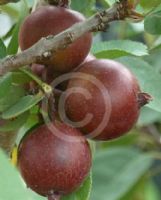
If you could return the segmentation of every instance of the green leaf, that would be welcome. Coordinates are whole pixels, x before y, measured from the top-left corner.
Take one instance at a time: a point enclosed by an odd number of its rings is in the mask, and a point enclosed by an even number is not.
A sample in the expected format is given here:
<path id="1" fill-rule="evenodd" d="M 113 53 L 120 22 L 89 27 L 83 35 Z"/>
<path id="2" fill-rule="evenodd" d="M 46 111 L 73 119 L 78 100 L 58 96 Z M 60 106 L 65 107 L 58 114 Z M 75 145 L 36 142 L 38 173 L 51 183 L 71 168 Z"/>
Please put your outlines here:
<path id="1" fill-rule="evenodd" d="M 161 47 L 161 36 L 159 36 L 154 42 L 151 47 L 150 51 L 152 52 L 156 50 L 159 50 Z M 158 51 L 158 53 L 159 53 L 159 52 Z"/>
<path id="2" fill-rule="evenodd" d="M 109 6 L 112 6 L 115 2 L 116 4 L 116 0 L 103 0 L 108 3 Z"/>
<path id="3" fill-rule="evenodd" d="M 40 93 L 36 95 L 35 96 L 31 95 L 26 96 L 21 98 L 18 102 L 7 110 L 2 113 L 2 118 L 5 119 L 11 119 L 16 117 L 30 109 L 39 102 L 43 99 L 44 95 L 41 93 Z"/>
<path id="4" fill-rule="evenodd" d="M 31 70 L 27 69 L 26 70 L 24 66 L 23 68 L 19 69 L 23 72 L 25 72 L 23 73 L 27 75 L 38 84 L 45 93 L 48 93 L 52 92 L 52 87 L 51 86 L 44 82 L 38 77 L 31 72 Z"/>
<path id="5" fill-rule="evenodd" d="M 17 139 L 16 138 L 16 142 L 19 146 L 19 144 L 24 136 L 26 136 L 24 135 L 28 132 L 34 127 L 40 123 L 39 120 L 39 116 L 35 114 L 30 114 L 27 120 L 23 126 L 19 129 Z"/>
<path id="6" fill-rule="evenodd" d="M 5 13 L 11 17 L 13 21 L 18 19 L 16 18 L 19 18 L 19 8 L 17 7 L 20 7 L 15 5 L 17 4 L 5 4 L 1 6 L 0 5 L 0 10 L 4 13 Z"/>
<path id="7" fill-rule="evenodd" d="M 23 73 L 21 72 L 10 72 L 8 73 L 0 79 L 0 112 L 4 111 L 6 109 L 10 106 L 17 102 L 20 97 L 24 96 L 25 92 L 24 88 L 16 84 L 23 84 L 28 82 L 32 79 Z"/>
<path id="8" fill-rule="evenodd" d="M 161 199 L 161 195 L 159 189 L 159 188 L 155 183 L 151 181 L 152 182 L 148 182 L 145 186 L 145 199 L 148 200 L 160 200 Z"/>
<path id="9" fill-rule="evenodd" d="M 0 98 L 0 112 L 3 112 L 4 111 L 13 105 L 21 98 L 25 95 L 25 91 L 22 87 L 15 85 L 11 85 L 11 87 L 7 90 L 5 95 Z"/>
<path id="10" fill-rule="evenodd" d="M 141 112 L 140 115 L 137 125 L 140 126 L 144 126 L 157 122 L 161 121 L 161 116 L 160 112 L 158 112 L 147 107 L 143 107 Z"/>
<path id="11" fill-rule="evenodd" d="M 103 143 L 101 146 L 104 148 L 115 147 L 130 147 L 132 145 L 136 144 L 138 141 L 138 135 L 136 131 L 134 130 L 136 129 L 132 129 L 129 133 L 122 136 L 118 138 L 116 139 L 118 140 L 112 140 L 104 142 Z"/>
<path id="12" fill-rule="evenodd" d="M 27 190 L 25 185 L 22 180 L 22 179 L 17 171 L 11 164 L 8 158 L 0 150 L 0 171 L 1 175 L 0 182 L 0 199 L 3 200 L 23 200 L 35 200 L 34 195 Z"/>
<path id="13" fill-rule="evenodd" d="M 35 82 L 41 86 L 43 83 L 43 81 L 38 77 L 34 74 L 33 73 L 32 71 L 28 69 L 22 68 L 23 69 L 19 69 L 27 76 L 31 78 L 30 79 L 35 81 Z"/>
<path id="14" fill-rule="evenodd" d="M 145 18 L 144 25 L 145 30 L 149 33 L 152 34 L 161 34 L 161 11 L 156 11 L 158 12 L 154 12 L 149 15 Z"/>
<path id="15" fill-rule="evenodd" d="M 159 5 L 161 2 L 160 0 L 154 0 L 146 2 L 148 1 L 146 0 L 140 0 L 140 3 L 143 8 L 148 9 L 150 8 L 151 9 Z"/>
<path id="16" fill-rule="evenodd" d="M 3 98 L 4 94 L 5 96 L 6 94 L 9 90 L 11 86 L 12 80 L 12 74 L 10 73 L 8 73 L 0 79 L 0 99 Z"/>
<path id="17" fill-rule="evenodd" d="M 92 175 L 90 174 L 86 179 L 80 188 L 75 192 L 74 192 L 71 194 L 62 198 L 62 200 L 89 200 L 90 196 L 91 189 L 92 183 Z"/>
<path id="18" fill-rule="evenodd" d="M 98 153 L 96 155 L 93 166 L 93 177 L 92 200 L 99 200 L 97 199 L 105 200 L 109 199 L 110 200 L 117 200 L 124 196 L 137 182 L 147 171 L 151 165 L 152 163 L 152 158 L 149 156 L 144 154 L 133 148 L 111 148 Z"/>
<path id="19" fill-rule="evenodd" d="M 14 28 L 13 31 L 12 37 L 9 44 L 7 48 L 7 52 L 9 55 L 16 54 L 18 50 L 19 45 L 18 42 L 18 35 L 20 26 L 20 22 L 18 22 Z"/>
<path id="20" fill-rule="evenodd" d="M 94 43 L 93 47 L 92 48 L 92 53 L 98 58 L 115 58 L 130 55 L 139 56 L 143 56 L 148 54 L 147 47 L 147 46 L 141 43 L 127 40 L 116 40 L 114 41 L 104 42 L 100 42 Z"/>
<path id="21" fill-rule="evenodd" d="M 23 72 L 19 71 L 17 72 L 12 72 L 12 79 L 13 83 L 18 84 L 24 84 L 29 82 L 33 79 L 26 74 Z"/>
<path id="22" fill-rule="evenodd" d="M 7 53 L 11 55 L 14 54 L 16 54 L 18 50 L 19 45 L 18 40 L 18 36 L 20 27 L 24 19 L 27 15 L 29 12 L 29 10 L 26 2 L 24 1 L 22 1 L 21 4 L 21 13 L 18 21 L 13 31 L 13 34 L 9 44 L 7 48 Z"/>
<path id="23" fill-rule="evenodd" d="M 136 76 L 140 84 L 142 91 L 149 93 L 153 98 L 153 102 L 152 100 L 149 104 L 147 104 L 148 107 L 153 109 L 159 112 L 161 112 L 161 92 L 160 86 L 161 88 L 161 74 L 158 74 L 154 69 L 154 68 L 144 61 L 138 58 L 126 57 L 117 59 L 117 60 L 122 63 L 130 69 Z"/>
<path id="24" fill-rule="evenodd" d="M 85 1 L 87 0 L 80 0 L 82 1 L 78 0 L 73 0 L 75 1 L 71 1 L 71 8 L 74 10 L 76 10 L 86 15 L 91 15 L 92 11 L 93 7 L 94 8 L 96 0 L 91 0 Z"/>
<path id="25" fill-rule="evenodd" d="M 8 32 L 2 37 L 3 41 L 4 41 L 12 36 L 13 31 L 15 27 L 15 24 L 13 24 L 10 28 Z"/>
<path id="26" fill-rule="evenodd" d="M 19 1 L 20 0 L 9 0 L 7 1 L 9 2 L 5 1 L 2 0 L 2 3 L 0 1 L 0 6 L 1 4 L 3 5 L 5 3 L 15 3 Z"/>
<path id="27" fill-rule="evenodd" d="M 0 59 L 4 58 L 5 56 L 6 58 L 7 53 L 6 48 L 2 40 L 0 38 Z"/>
<path id="28" fill-rule="evenodd" d="M 21 115 L 17 118 L 16 119 L 5 122 L 6 123 L 2 126 L 0 126 L 0 132 L 8 132 L 12 131 L 17 130 L 25 123 L 29 115 L 29 113 L 27 112 Z"/>
<path id="29" fill-rule="evenodd" d="M 118 200 L 136 200 L 138 196 L 140 197 L 141 195 L 141 199 L 144 200 L 148 200 L 145 198 L 144 197 L 145 186 L 148 181 L 148 177 L 146 176 L 144 176 L 139 179 L 139 180 L 127 193 L 120 199 Z"/>

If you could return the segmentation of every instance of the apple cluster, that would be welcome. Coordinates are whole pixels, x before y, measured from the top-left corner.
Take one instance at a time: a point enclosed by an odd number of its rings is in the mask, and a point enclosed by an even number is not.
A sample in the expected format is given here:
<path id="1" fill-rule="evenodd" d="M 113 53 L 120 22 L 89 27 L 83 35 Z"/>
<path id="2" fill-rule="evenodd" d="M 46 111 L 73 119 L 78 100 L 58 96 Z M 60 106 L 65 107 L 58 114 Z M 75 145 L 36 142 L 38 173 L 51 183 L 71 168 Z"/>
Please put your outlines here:
<path id="1" fill-rule="evenodd" d="M 88 175 L 91 167 L 92 159 L 91 153 L 87 138 L 97 141 L 106 141 L 117 138 L 126 133 L 132 128 L 138 119 L 141 107 L 148 102 L 148 95 L 142 92 L 137 81 L 135 76 L 122 64 L 112 60 L 104 59 L 97 59 L 89 53 L 92 42 L 92 33 L 86 33 L 66 48 L 53 53 L 48 59 L 43 59 L 38 63 L 32 64 L 31 68 L 34 73 L 50 84 L 58 77 L 68 73 L 69 80 L 59 87 L 64 89 L 62 99 L 65 115 L 61 119 L 62 113 L 53 121 L 48 124 L 44 124 L 36 127 L 28 134 L 23 138 L 19 147 L 18 158 L 18 166 L 23 177 L 28 187 L 39 194 L 48 197 L 48 200 L 57 199 L 76 190 L 83 182 Z M 39 40 L 50 35 L 54 36 L 65 30 L 74 24 L 85 20 L 83 15 L 68 8 L 48 5 L 39 8 L 28 16 L 22 24 L 19 34 L 19 43 L 21 50 L 28 49 Z M 58 103 L 57 108 L 63 106 Z"/>

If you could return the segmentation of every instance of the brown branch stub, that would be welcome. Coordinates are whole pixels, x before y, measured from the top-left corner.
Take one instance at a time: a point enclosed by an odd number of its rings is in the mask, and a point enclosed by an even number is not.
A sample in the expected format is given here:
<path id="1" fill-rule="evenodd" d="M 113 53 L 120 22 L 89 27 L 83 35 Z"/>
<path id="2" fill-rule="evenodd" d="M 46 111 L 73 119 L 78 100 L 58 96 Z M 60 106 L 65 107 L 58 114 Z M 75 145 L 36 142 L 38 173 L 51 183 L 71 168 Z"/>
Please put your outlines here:
<path id="1" fill-rule="evenodd" d="M 144 16 L 139 13 L 136 12 L 135 9 L 137 5 L 140 1 L 136 1 L 134 2 L 130 0 L 120 0 L 118 8 L 118 18 L 120 19 L 124 19 L 125 17 L 128 18 L 132 19 L 134 22 L 138 22 L 142 20 L 143 20 Z M 120 5 L 120 9 L 119 7 Z"/>

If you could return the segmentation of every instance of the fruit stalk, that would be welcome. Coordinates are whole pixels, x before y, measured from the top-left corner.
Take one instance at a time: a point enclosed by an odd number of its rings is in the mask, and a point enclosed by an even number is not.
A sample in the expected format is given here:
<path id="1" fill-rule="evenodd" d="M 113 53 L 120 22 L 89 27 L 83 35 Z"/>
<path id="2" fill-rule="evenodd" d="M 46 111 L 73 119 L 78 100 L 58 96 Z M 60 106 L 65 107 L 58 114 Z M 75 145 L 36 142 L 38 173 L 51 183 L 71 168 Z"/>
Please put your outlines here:
<path id="1" fill-rule="evenodd" d="M 49 4 L 56 6 L 67 7 L 69 7 L 70 1 L 71 0 L 47 0 Z"/>
<path id="2" fill-rule="evenodd" d="M 72 26 L 54 37 L 52 35 L 45 38 L 40 39 L 39 41 L 30 48 L 22 52 L 15 55 L 10 56 L 1 60 L 0 65 L 0 75 L 4 75 L 5 74 L 9 71 L 20 68 L 21 66 L 28 65 L 32 63 L 38 63 L 44 59 L 50 59 L 52 53 L 50 52 L 56 52 L 60 50 L 60 49 L 64 49 L 66 48 L 85 33 L 95 31 L 101 31 L 105 30 L 105 29 L 109 23 L 110 22 L 117 20 L 124 20 L 125 18 L 138 19 L 140 16 L 135 12 L 134 11 L 129 2 L 129 0 L 119 0 L 121 1 L 115 3 L 111 8 L 104 11 L 96 14 L 88 19 L 80 23 L 77 23 Z"/>
<path id="3" fill-rule="evenodd" d="M 48 196 L 48 200 L 60 200 L 61 196 L 59 195 L 53 194 Z"/>

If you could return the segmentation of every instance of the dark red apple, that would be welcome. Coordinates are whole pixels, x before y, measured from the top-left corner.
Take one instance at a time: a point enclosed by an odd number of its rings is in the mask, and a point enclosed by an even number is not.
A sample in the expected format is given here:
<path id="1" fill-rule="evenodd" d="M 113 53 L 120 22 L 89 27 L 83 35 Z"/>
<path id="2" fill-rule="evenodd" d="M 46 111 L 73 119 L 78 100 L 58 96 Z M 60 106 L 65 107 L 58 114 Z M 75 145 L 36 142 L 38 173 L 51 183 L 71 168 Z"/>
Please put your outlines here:
<path id="1" fill-rule="evenodd" d="M 53 123 L 52 131 L 48 128 L 49 124 L 40 126 L 34 130 L 23 139 L 19 147 L 18 160 L 18 165 L 21 173 L 28 187 L 29 187 L 34 191 L 41 195 L 46 196 L 50 199 L 55 196 L 68 194 L 72 192 L 79 187 L 87 176 L 89 172 L 91 165 L 91 154 L 89 146 L 86 140 L 79 131 L 64 124 L 57 122 Z"/>
<path id="2" fill-rule="evenodd" d="M 44 73 L 46 68 L 45 67 L 44 65 L 36 64 L 32 64 L 31 67 L 31 71 L 36 75 L 40 77 L 42 77 L 43 73 Z"/>
<path id="3" fill-rule="evenodd" d="M 76 68 L 72 71 L 78 71 L 79 68 L 85 63 L 93 60 L 97 58 L 96 57 L 90 53 L 89 53 L 82 63 Z"/>
<path id="4" fill-rule="evenodd" d="M 19 35 L 19 43 L 22 50 L 24 50 L 30 47 L 43 37 L 50 35 L 56 35 L 61 32 L 73 25 L 73 24 L 84 21 L 85 19 L 83 15 L 75 11 L 66 8 L 60 7 L 49 6 L 45 6 L 40 8 L 28 16 L 23 23 L 20 30 Z M 61 72 L 67 72 L 73 69 L 83 62 L 83 61 L 88 54 L 91 46 L 92 38 L 92 33 L 86 33 L 64 50 L 60 50 L 49 59 L 45 59 L 42 63 L 52 65 L 53 70 Z"/>
<path id="5" fill-rule="evenodd" d="M 99 91 L 100 88 L 96 91 L 93 87 L 91 83 L 91 78 L 85 79 L 84 78 L 86 75 L 88 78 L 89 75 L 94 76 L 97 80 L 101 81 L 109 93 L 111 105 L 111 109 L 110 118 L 105 121 L 103 130 L 99 129 L 97 132 L 98 136 L 92 136 L 97 140 L 107 140 L 119 137 L 129 131 L 133 127 L 137 120 L 139 115 L 140 109 L 139 100 L 140 89 L 137 81 L 134 75 L 126 67 L 119 63 L 111 60 L 95 60 L 85 63 L 79 68 L 78 72 L 85 73 L 84 77 L 80 78 L 75 78 L 71 79 L 68 85 L 68 89 L 75 88 L 83 88 L 89 91 L 92 97 L 88 100 L 81 94 L 79 92 L 70 94 L 66 100 L 66 109 L 68 117 L 73 121 L 76 122 L 83 120 L 88 113 L 93 115 L 91 122 L 79 128 L 86 134 L 89 134 L 97 128 L 103 119 L 105 111 L 104 105 L 105 101 L 102 97 L 104 92 Z M 109 101 L 108 96 L 106 101 Z"/>

